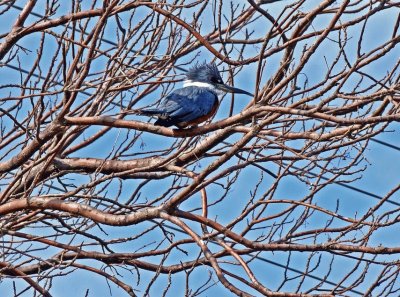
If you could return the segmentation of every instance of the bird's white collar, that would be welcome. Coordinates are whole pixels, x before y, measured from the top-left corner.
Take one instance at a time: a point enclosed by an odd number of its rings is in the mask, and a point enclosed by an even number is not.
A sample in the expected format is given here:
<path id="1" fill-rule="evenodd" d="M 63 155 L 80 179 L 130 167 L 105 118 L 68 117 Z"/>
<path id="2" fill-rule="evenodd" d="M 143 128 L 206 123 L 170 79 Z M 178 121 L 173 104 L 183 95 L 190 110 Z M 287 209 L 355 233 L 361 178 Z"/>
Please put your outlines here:
<path id="1" fill-rule="evenodd" d="M 194 81 L 190 80 L 185 80 L 183 86 L 184 87 L 191 87 L 189 86 L 201 87 L 208 88 L 214 90 L 215 88 L 215 86 L 209 83 L 203 82 Z"/>

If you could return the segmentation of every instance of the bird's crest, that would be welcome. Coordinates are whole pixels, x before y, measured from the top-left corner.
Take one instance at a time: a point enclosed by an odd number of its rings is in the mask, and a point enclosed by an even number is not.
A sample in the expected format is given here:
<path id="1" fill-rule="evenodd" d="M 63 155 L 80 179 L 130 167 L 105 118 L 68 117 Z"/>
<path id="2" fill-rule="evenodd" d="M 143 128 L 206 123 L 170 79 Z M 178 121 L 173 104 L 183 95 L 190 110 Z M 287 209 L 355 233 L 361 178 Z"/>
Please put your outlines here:
<path id="1" fill-rule="evenodd" d="M 194 67 L 190 68 L 188 72 L 186 73 L 187 79 L 191 81 L 213 83 L 223 83 L 223 82 L 218 69 L 215 63 L 203 63 L 201 64 L 196 64 Z"/>

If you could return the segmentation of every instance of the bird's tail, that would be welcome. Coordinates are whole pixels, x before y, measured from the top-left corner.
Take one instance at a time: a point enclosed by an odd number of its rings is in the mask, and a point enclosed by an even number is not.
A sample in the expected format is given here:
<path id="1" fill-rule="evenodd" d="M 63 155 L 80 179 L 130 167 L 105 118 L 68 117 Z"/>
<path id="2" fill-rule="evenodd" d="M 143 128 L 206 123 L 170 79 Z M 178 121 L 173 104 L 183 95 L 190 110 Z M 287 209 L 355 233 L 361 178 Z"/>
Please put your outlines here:
<path id="1" fill-rule="evenodd" d="M 153 124 L 159 126 L 169 127 L 175 124 L 175 121 L 165 116 L 162 111 L 156 108 L 142 108 L 144 109 L 129 110 L 124 112 L 127 113 L 148 116 L 157 116 L 159 117 L 155 123 Z"/>
<path id="2" fill-rule="evenodd" d="M 175 124 L 175 121 L 172 119 L 168 117 L 166 117 L 164 113 L 160 110 L 156 108 L 142 108 L 144 109 L 140 109 L 138 114 L 142 115 L 151 116 L 158 116 L 158 118 L 154 124 L 154 125 L 159 126 L 169 127 Z"/>
<path id="3" fill-rule="evenodd" d="M 154 116 L 161 115 L 162 113 L 159 109 L 155 108 L 145 108 L 141 109 L 135 109 L 125 110 L 124 113 L 129 114 L 133 114 L 149 116 Z"/>
<path id="4" fill-rule="evenodd" d="M 175 125 L 175 121 L 169 118 L 158 118 L 156 122 L 155 121 L 154 125 L 159 126 L 169 127 L 173 125 Z"/>

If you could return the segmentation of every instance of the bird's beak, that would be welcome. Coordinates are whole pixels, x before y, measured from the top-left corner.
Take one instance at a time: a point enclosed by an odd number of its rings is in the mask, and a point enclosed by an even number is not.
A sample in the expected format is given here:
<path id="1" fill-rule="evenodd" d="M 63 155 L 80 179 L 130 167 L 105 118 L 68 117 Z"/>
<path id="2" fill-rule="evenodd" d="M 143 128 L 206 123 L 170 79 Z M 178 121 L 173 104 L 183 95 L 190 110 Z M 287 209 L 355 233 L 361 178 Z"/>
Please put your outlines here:
<path id="1" fill-rule="evenodd" d="M 254 95 L 248 92 L 241 89 L 229 86 L 225 84 L 217 84 L 217 88 L 225 92 L 233 93 L 244 94 L 249 96 L 254 97 Z"/>

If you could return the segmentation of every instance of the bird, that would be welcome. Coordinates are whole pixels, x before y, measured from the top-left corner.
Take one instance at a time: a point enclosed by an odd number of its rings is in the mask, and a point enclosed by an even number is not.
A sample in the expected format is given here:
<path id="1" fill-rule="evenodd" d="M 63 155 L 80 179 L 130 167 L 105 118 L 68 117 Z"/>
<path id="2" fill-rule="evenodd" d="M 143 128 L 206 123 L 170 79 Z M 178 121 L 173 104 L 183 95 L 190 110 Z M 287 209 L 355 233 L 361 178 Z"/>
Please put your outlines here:
<path id="1" fill-rule="evenodd" d="M 219 95 L 226 93 L 235 93 L 248 95 L 253 97 L 254 95 L 248 92 L 238 88 L 232 87 L 223 83 L 221 76 L 215 63 L 204 63 L 195 65 L 186 72 L 186 79 L 182 87 L 173 91 L 167 96 L 161 100 L 160 104 L 156 107 L 148 108 L 144 108 L 137 110 L 137 114 L 147 116 L 158 117 L 154 125 L 168 127 L 175 126 L 181 129 L 192 126 L 196 126 L 201 123 L 211 118 L 217 111 L 219 104 Z"/>

